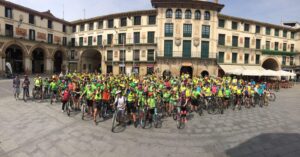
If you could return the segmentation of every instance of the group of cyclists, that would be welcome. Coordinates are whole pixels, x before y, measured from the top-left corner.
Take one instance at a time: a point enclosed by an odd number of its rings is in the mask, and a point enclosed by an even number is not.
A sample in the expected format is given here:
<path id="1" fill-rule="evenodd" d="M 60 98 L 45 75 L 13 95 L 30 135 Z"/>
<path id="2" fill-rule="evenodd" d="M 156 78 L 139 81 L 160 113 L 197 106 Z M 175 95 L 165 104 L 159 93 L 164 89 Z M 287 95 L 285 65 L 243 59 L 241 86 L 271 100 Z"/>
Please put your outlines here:
<path id="1" fill-rule="evenodd" d="M 51 104 L 60 100 L 62 103 L 62 112 L 64 112 L 67 103 L 72 103 L 72 110 L 77 112 L 87 112 L 88 115 L 93 118 L 95 124 L 97 124 L 97 118 L 101 110 L 103 105 L 107 106 L 107 110 L 114 112 L 119 112 L 128 116 L 128 123 L 133 123 L 136 128 L 139 125 L 140 111 L 146 109 L 150 124 L 153 121 L 152 116 L 158 112 L 162 113 L 165 117 L 171 116 L 177 113 L 182 117 L 183 124 L 187 122 L 187 115 L 192 112 L 199 112 L 204 110 L 213 111 L 220 111 L 222 115 L 224 110 L 230 107 L 240 110 L 242 106 L 249 108 L 258 104 L 264 105 L 268 105 L 268 86 L 266 82 L 257 82 L 253 80 L 249 81 L 228 76 L 221 77 L 212 77 L 208 76 L 202 77 L 190 77 L 187 73 L 177 77 L 175 76 L 166 77 L 155 75 L 149 75 L 141 77 L 136 75 L 127 76 L 127 75 L 108 75 L 93 73 L 67 73 L 69 74 L 59 76 L 55 75 L 50 78 L 43 78 L 37 75 L 33 80 L 32 97 L 41 101 L 45 99 L 50 99 Z M 23 87 L 23 98 L 25 102 L 29 97 L 30 80 L 26 74 L 22 83 L 17 75 L 13 81 L 14 93 L 15 98 L 19 99 L 20 92 Z M 86 102 L 87 110 L 82 111 L 81 105 Z"/>

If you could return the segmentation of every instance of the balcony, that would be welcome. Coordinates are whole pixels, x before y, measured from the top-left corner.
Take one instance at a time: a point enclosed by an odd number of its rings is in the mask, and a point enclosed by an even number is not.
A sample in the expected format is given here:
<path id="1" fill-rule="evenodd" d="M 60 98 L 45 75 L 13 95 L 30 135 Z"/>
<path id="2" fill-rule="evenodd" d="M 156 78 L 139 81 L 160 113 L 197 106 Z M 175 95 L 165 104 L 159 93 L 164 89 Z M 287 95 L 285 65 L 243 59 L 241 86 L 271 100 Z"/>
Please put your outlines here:
<path id="1" fill-rule="evenodd" d="M 282 51 L 268 50 L 264 49 L 266 50 L 262 50 L 262 54 L 265 55 L 271 55 L 286 56 L 294 56 L 300 53 L 296 52 L 292 52 Z"/>
<path id="2" fill-rule="evenodd" d="M 210 52 L 207 56 L 208 57 L 201 58 L 201 56 L 199 52 L 200 51 L 195 52 L 191 52 L 191 56 L 184 56 L 182 51 L 173 51 L 171 55 L 172 56 L 165 56 L 164 52 L 158 52 L 160 53 L 157 53 L 161 55 L 157 55 L 157 59 L 158 58 L 164 59 L 162 58 L 170 59 L 174 58 L 175 59 L 193 59 L 208 60 L 216 60 L 216 53 L 214 53 Z M 197 56 L 194 55 L 196 54 Z"/>

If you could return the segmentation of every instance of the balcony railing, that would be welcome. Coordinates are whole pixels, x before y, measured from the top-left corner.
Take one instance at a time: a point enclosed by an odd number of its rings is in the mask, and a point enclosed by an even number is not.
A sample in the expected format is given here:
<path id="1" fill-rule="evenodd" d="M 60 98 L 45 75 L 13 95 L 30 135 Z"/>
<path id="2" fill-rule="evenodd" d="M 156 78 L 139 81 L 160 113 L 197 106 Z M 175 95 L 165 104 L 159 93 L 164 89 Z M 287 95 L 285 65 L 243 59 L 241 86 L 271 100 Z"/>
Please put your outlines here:
<path id="1" fill-rule="evenodd" d="M 181 51 L 173 51 L 172 54 L 169 55 L 165 55 L 164 51 L 160 52 L 158 52 L 157 57 L 162 58 L 180 58 L 187 59 L 192 58 L 207 59 L 216 59 L 216 53 L 210 52 L 208 53 L 210 54 L 206 55 L 208 57 L 204 57 L 202 56 L 201 58 L 201 55 L 199 51 L 192 51 L 190 56 L 184 56 L 183 52 Z"/>
<path id="2" fill-rule="evenodd" d="M 266 50 L 262 50 L 262 54 L 267 55 L 272 55 L 287 56 L 293 56 L 298 54 L 295 52 L 280 51 L 272 50 L 268 50 L 264 49 Z"/>

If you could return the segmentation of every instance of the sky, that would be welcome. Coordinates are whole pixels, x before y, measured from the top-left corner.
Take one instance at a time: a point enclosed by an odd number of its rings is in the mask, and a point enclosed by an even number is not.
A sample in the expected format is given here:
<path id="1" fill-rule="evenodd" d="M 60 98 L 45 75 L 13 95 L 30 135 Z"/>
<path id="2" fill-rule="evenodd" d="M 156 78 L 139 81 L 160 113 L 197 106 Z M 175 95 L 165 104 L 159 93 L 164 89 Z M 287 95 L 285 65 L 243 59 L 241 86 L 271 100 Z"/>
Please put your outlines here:
<path id="1" fill-rule="evenodd" d="M 51 10 L 53 15 L 59 18 L 63 18 L 63 9 L 64 11 L 64 19 L 68 21 L 72 21 L 87 18 L 115 13 L 138 10 L 152 9 L 151 0 L 7 0 L 30 8 L 39 11 L 44 11 Z M 279 24 L 283 21 L 296 21 L 300 22 L 300 0 L 219 0 L 219 3 L 226 5 L 221 12 L 223 14 L 239 17 L 271 23 L 275 24 Z"/>

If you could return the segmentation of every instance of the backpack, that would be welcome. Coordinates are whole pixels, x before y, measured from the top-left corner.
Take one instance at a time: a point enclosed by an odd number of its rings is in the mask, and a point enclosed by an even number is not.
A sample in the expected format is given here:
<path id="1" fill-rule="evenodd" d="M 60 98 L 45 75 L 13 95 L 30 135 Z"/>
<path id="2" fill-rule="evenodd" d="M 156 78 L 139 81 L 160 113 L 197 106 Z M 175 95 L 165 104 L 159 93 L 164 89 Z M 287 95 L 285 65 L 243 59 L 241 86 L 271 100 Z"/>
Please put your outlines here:
<path id="1" fill-rule="evenodd" d="M 70 93 L 69 92 L 65 90 L 63 93 L 63 97 L 62 100 L 64 101 L 68 101 L 70 97 Z"/>

